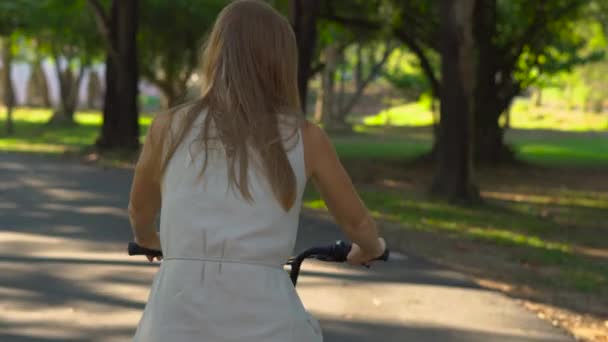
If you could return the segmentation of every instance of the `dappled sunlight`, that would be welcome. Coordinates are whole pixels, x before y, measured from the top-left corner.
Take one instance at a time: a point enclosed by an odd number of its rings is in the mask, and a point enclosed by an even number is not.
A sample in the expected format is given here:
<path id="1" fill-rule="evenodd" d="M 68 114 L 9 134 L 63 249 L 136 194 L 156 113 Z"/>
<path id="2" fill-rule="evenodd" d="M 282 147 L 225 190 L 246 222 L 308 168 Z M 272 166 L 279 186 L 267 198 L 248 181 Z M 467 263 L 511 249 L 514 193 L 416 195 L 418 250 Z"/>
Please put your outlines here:
<path id="1" fill-rule="evenodd" d="M 389 179 L 383 179 L 377 182 L 380 186 L 385 187 L 392 190 L 396 189 L 400 190 L 413 189 L 415 188 L 415 184 L 411 181 L 404 181 Z"/>
<path id="2" fill-rule="evenodd" d="M 48 181 L 50 180 L 45 180 L 39 177 L 19 176 L 15 179 L 23 185 L 35 188 L 44 188 L 51 185 L 52 184 Z"/>
<path id="3" fill-rule="evenodd" d="M 608 209 L 608 200 L 600 198 L 576 196 L 545 195 L 521 193 L 488 191 L 483 191 L 481 196 L 488 198 L 512 201 L 517 202 L 525 202 L 537 204 L 548 204 L 567 205 L 571 205 L 601 209 Z"/>
<path id="4" fill-rule="evenodd" d="M 39 153 L 44 153 L 57 154 L 65 152 L 68 148 L 62 145 L 54 144 L 31 143 L 26 139 L 10 138 L 8 139 L 0 139 L 0 151 L 26 152 Z"/>
<path id="5" fill-rule="evenodd" d="M 44 194 L 57 200 L 66 201 L 78 201 L 94 199 L 103 199 L 103 196 L 101 196 L 97 193 L 89 192 L 80 190 L 76 190 L 61 188 L 46 188 L 42 190 Z"/>
<path id="6" fill-rule="evenodd" d="M 0 210 L 13 210 L 18 208 L 18 207 L 17 203 L 5 201 L 0 201 Z"/>
<path id="7" fill-rule="evenodd" d="M 83 214 L 96 214 L 112 216 L 123 218 L 129 218 L 125 208 L 119 208 L 108 206 L 86 206 L 80 205 L 76 206 L 54 203 L 49 203 L 47 204 L 42 204 L 40 208 L 44 210 L 59 211 L 64 211 Z"/>
<path id="8" fill-rule="evenodd" d="M 593 293 L 602 292 L 608 285 L 608 268 L 606 264 L 608 249 L 605 239 L 597 239 L 601 234 L 601 215 L 608 207 L 604 195 L 597 196 L 598 192 L 570 191 L 566 188 L 540 188 L 535 192 L 527 188 L 507 187 L 505 191 L 494 190 L 483 193 L 488 204 L 468 207 L 450 205 L 446 202 L 432 200 L 420 194 L 416 187 L 411 191 L 391 191 L 391 187 L 379 188 L 364 187 L 359 193 L 375 218 L 382 221 L 395 222 L 405 230 L 441 235 L 441 239 L 452 241 L 456 252 L 467 253 L 472 248 L 491 246 L 488 253 L 503 253 L 509 263 L 533 269 L 547 271 L 555 268 L 555 273 L 551 277 L 559 287 L 579 289 Z M 303 205 L 314 210 L 326 210 L 325 204 L 316 192 L 309 192 Z M 481 242 L 478 247 L 457 247 L 462 241 Z M 569 225 L 562 226 L 567 218 L 571 218 Z"/>
<path id="9" fill-rule="evenodd" d="M 458 274 L 450 271 L 428 271 L 416 278 L 410 278 L 408 269 L 394 269 L 405 281 L 389 282 L 374 278 L 373 273 L 365 278 L 360 270 L 339 271 L 339 267 L 326 266 L 319 263 L 313 263 L 308 265 L 299 282 L 298 291 L 308 310 L 312 311 L 320 320 L 327 339 L 331 338 L 334 334 L 358 336 L 373 336 L 373 325 L 393 326 L 395 335 L 388 335 L 385 328 L 383 338 L 389 340 L 401 340 L 411 332 L 414 341 L 423 341 L 425 336 L 435 341 L 440 334 L 436 329 L 445 329 L 445 340 L 452 340 L 457 336 L 466 336 L 465 330 L 472 336 L 502 336 L 510 340 L 507 336 L 517 341 L 526 341 L 525 337 L 535 341 L 544 339 L 555 341 L 549 330 L 524 330 L 526 315 L 520 316 L 504 314 L 517 304 L 502 296 L 497 296 L 491 291 L 483 290 L 459 280 L 455 283 L 450 279 Z M 462 302 L 467 303 L 467 308 L 462 307 Z M 457 335 L 453 335 L 455 330 L 460 330 Z M 389 270 L 383 274 L 392 274 Z M 424 329 L 429 329 L 428 336 Z"/>
<path id="10" fill-rule="evenodd" d="M 27 232 L 16 229 L 10 226 L 3 226 L 0 235 L 0 254 L 6 258 L 11 255 L 22 255 L 30 257 L 43 258 L 51 257 L 58 258 L 80 258 L 95 259 L 94 256 L 119 260 L 126 252 L 126 247 L 117 249 L 115 244 L 111 244 L 101 239 L 95 239 L 100 234 L 104 234 L 104 231 L 99 231 L 93 232 L 87 227 L 68 225 L 54 225 L 47 228 L 42 232 L 36 230 Z M 125 236 L 130 234 L 125 228 Z M 123 240 L 126 245 L 127 238 Z M 109 249 L 110 245 L 114 248 Z"/>
<path id="11" fill-rule="evenodd" d="M 141 259 L 137 262 L 123 253 L 95 253 L 74 251 L 72 247 L 53 251 L 39 249 L 22 257 L 17 252 L 9 256 L 0 256 L 0 271 L 3 276 L 0 280 L 0 294 L 3 298 L 0 313 L 0 336 L 9 335 L 23 335 L 32 338 L 55 338 L 59 340 L 78 339 L 112 341 L 123 341 L 131 337 L 140 317 L 147 298 L 152 277 L 157 268 L 151 267 Z M 115 281 L 117 275 L 133 277 L 133 281 Z"/>
<path id="12" fill-rule="evenodd" d="M 26 166 L 22 163 L 13 162 L 7 161 L 0 161 L 0 169 L 16 172 L 23 171 L 27 170 Z"/>
<path id="13" fill-rule="evenodd" d="M 18 232 L 5 230 L 0 232 L 0 244 L 10 244 L 18 242 L 23 243 L 51 244 L 62 244 L 67 241 L 62 237 L 23 232 Z M 7 229 L 9 227 L 3 227 L 3 229 Z"/>

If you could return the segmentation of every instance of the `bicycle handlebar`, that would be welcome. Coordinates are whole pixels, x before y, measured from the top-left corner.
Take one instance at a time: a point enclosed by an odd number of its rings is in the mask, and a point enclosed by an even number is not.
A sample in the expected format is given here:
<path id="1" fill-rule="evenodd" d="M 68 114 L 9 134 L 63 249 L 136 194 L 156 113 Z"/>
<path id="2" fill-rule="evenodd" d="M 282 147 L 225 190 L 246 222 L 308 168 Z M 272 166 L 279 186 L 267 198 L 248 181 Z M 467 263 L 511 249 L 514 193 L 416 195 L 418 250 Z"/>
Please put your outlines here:
<path id="1" fill-rule="evenodd" d="M 286 265 L 291 266 L 290 277 L 294 286 L 297 284 L 297 280 L 299 276 L 301 265 L 305 259 L 313 258 L 321 261 L 330 262 L 345 262 L 353 244 L 339 240 L 334 244 L 323 247 L 315 247 L 308 249 L 287 261 Z M 128 247 L 128 254 L 132 256 L 135 255 L 146 255 L 156 257 L 163 256 L 163 252 L 159 250 L 149 249 L 141 246 L 134 242 L 129 242 Z M 384 253 L 374 260 L 383 261 L 388 261 L 390 252 L 387 248 Z"/>
<path id="2" fill-rule="evenodd" d="M 132 256 L 137 255 L 144 255 L 156 257 L 162 257 L 163 255 L 162 251 L 158 250 L 150 249 L 143 247 L 134 242 L 129 242 L 128 247 L 128 255 Z"/>

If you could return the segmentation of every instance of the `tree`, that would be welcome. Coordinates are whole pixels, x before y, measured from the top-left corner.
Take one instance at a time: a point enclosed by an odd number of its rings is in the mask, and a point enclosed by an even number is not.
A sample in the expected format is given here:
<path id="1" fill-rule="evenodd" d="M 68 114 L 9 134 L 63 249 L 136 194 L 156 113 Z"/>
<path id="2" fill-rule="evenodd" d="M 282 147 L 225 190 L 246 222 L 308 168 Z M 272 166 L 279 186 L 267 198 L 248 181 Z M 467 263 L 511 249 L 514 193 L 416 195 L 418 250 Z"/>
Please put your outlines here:
<path id="1" fill-rule="evenodd" d="M 14 129 L 12 115 L 14 103 L 14 96 L 11 78 L 13 35 L 23 26 L 21 13 L 25 13 L 26 8 L 31 5 L 30 0 L 16 0 L 14 1 L 4 1 L 0 2 L 0 45 L 2 56 L 3 70 L 0 88 L 3 90 L 3 100 L 7 113 L 6 128 L 7 134 L 12 134 Z"/>
<path id="2" fill-rule="evenodd" d="M 385 41 L 373 42 L 366 42 L 370 51 L 366 60 L 364 60 L 363 56 L 358 54 L 356 64 L 356 75 L 353 94 L 346 100 L 341 98 L 342 101 L 338 101 L 336 112 L 332 115 L 331 125 L 340 128 L 347 127 L 346 118 L 351 112 L 363 94 L 368 85 L 380 75 L 383 68 L 389 57 L 394 50 L 395 46 L 391 40 Z M 357 48 L 360 54 L 361 49 L 360 45 L 365 43 L 360 41 Z M 369 69 L 366 75 L 364 69 Z M 367 68 L 362 67 L 366 63 Z M 382 54 L 377 56 L 378 51 Z"/>
<path id="3" fill-rule="evenodd" d="M 441 35 L 440 48 L 442 61 L 441 100 L 441 116 L 437 156 L 437 168 L 432 189 L 433 194 L 446 198 L 451 201 L 466 202 L 476 201 L 479 197 L 479 193 L 472 180 L 472 140 L 475 70 L 474 42 L 472 25 L 475 0 L 443 0 L 441 6 Z"/>
<path id="4" fill-rule="evenodd" d="M 298 46 L 298 85 L 303 112 L 306 113 L 308 93 L 308 85 L 309 79 L 312 73 L 312 62 L 315 55 L 315 51 L 317 38 L 317 22 L 319 17 L 321 0 L 291 0 L 290 7 L 290 18 L 295 33 Z"/>
<path id="5" fill-rule="evenodd" d="M 230 1 L 224 0 L 208 0 L 204 1 L 180 0 L 148 0 L 144 9 L 141 14 L 138 42 L 141 75 L 160 89 L 163 95 L 163 107 L 173 107 L 186 96 L 187 83 L 199 63 L 199 51 L 206 33 L 210 30 L 219 12 Z M 162 25 L 158 23 L 172 23 L 169 25 Z"/>
<path id="6" fill-rule="evenodd" d="M 50 107 L 51 103 L 49 95 L 49 88 L 46 74 L 42 66 L 42 61 L 39 54 L 37 54 L 30 64 L 31 72 L 27 85 L 26 94 L 26 102 L 28 106 L 39 107 Z"/>
<path id="7" fill-rule="evenodd" d="M 73 1 L 47 0 L 47 12 L 51 14 L 47 37 L 50 47 L 50 51 L 54 64 L 59 86 L 60 101 L 51 121 L 73 123 L 83 77 L 86 70 L 90 65 L 96 54 L 100 52 L 99 47 L 99 40 L 96 35 L 92 17 L 86 9 L 85 1 Z M 65 23 L 70 22 L 69 28 Z"/>
<path id="8" fill-rule="evenodd" d="M 27 7 L 27 15 L 21 15 L 23 23 L 22 32 L 28 43 L 23 45 L 26 54 L 29 49 L 29 58 L 32 62 L 34 70 L 38 70 L 42 58 L 46 57 L 52 59 L 55 76 L 59 84 L 59 102 L 49 123 L 62 123 L 73 124 L 75 111 L 78 104 L 78 97 L 82 79 L 86 69 L 101 53 L 100 44 L 91 14 L 86 9 L 86 2 L 82 0 L 46 0 L 34 2 Z M 38 78 L 42 78 L 44 74 L 38 71 Z"/>
<path id="9" fill-rule="evenodd" d="M 584 46 L 584 39 L 573 28 L 583 9 L 589 2 L 585 0 L 538 1 L 531 3 L 525 0 L 502 1 L 492 0 L 480 0 L 475 5 L 474 32 L 478 53 L 476 71 L 474 148 L 476 160 L 486 163 L 496 163 L 513 158 L 503 139 L 503 132 L 498 123 L 501 115 L 507 109 L 514 98 L 537 80 L 538 75 L 555 73 L 589 61 L 592 55 L 581 55 L 581 50 Z M 337 15 L 335 11 L 326 13 L 325 17 L 343 24 L 371 30 L 380 30 L 389 23 L 396 38 L 400 39 L 418 57 L 435 95 L 441 96 L 439 80 L 429 57 L 430 51 L 440 51 L 438 26 L 438 2 L 427 0 L 400 1 L 396 0 L 370 1 L 376 6 L 384 4 L 392 9 L 392 15 L 383 21 L 372 15 Z M 368 13 L 354 3 L 350 3 L 351 12 Z"/>
<path id="10" fill-rule="evenodd" d="M 112 149 L 116 148 L 135 149 L 139 147 L 138 105 L 137 101 L 138 89 L 138 69 L 136 40 L 139 14 L 139 0 L 126 1 L 112 0 L 109 11 L 97 0 L 88 0 L 95 17 L 99 32 L 106 46 L 106 82 L 102 125 L 101 134 L 96 143 L 97 147 L 101 149 Z"/>
<path id="11" fill-rule="evenodd" d="M 324 64 L 324 68 L 321 73 L 321 86 L 317 94 L 314 119 L 318 122 L 331 123 L 332 121 L 335 109 L 335 75 L 337 68 L 340 51 L 339 43 L 334 41 L 327 45 L 323 50 L 321 57 Z"/>
<path id="12" fill-rule="evenodd" d="M 102 97 L 102 87 L 101 80 L 99 74 L 96 70 L 91 70 L 88 75 L 87 92 L 87 108 L 92 109 L 96 109 L 101 108 L 101 104 L 100 100 Z"/>
<path id="13" fill-rule="evenodd" d="M 12 55 L 12 40 L 10 35 L 6 37 L 0 37 L 1 42 L 0 43 L 1 47 L 3 69 L 2 72 L 2 78 L 3 102 L 5 106 L 7 118 L 6 123 L 6 131 L 9 136 L 14 132 L 12 115 L 14 104 L 14 99 L 13 86 L 11 77 Z"/>

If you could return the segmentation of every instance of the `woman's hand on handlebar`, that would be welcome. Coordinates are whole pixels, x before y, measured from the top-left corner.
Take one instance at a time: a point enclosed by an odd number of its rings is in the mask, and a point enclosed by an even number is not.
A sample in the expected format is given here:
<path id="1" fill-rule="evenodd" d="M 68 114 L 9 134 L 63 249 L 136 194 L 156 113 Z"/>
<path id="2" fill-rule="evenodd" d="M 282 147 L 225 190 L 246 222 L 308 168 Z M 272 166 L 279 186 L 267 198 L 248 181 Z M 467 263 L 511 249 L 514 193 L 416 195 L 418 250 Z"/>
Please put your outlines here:
<path id="1" fill-rule="evenodd" d="M 135 241 L 139 246 L 149 249 L 156 250 L 161 250 L 161 247 L 160 238 L 157 232 L 154 237 L 155 238 L 153 238 L 149 240 L 144 240 L 136 238 Z M 161 256 L 156 256 L 146 255 L 146 259 L 147 258 L 149 262 L 153 262 L 155 259 L 159 261 L 160 261 L 164 258 Z"/>
<path id="2" fill-rule="evenodd" d="M 363 251 L 356 243 L 352 243 L 352 247 L 347 257 L 347 262 L 352 265 L 359 266 L 363 265 L 368 267 L 371 262 L 379 257 L 383 254 L 386 249 L 386 241 L 382 238 L 378 238 L 379 245 L 377 250 L 371 251 Z"/>

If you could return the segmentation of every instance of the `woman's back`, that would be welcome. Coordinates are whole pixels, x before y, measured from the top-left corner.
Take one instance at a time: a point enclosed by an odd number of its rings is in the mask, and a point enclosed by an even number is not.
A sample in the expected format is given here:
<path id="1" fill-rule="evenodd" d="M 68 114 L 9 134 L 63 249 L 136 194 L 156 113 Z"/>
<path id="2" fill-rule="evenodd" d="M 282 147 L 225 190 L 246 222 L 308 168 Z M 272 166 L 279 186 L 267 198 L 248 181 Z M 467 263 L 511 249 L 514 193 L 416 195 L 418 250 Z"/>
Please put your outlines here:
<path id="1" fill-rule="evenodd" d="M 210 148 L 206 167 L 203 173 L 204 152 L 201 148 L 198 134 L 202 129 L 205 113 L 201 113 L 171 159 L 166 169 L 162 183 L 161 240 L 166 258 L 215 258 L 239 260 L 245 262 L 258 262 L 280 266 L 292 253 L 296 236 L 302 196 L 306 181 L 306 173 L 304 161 L 303 144 L 299 128 L 295 126 L 296 134 L 291 134 L 292 128 L 286 127 L 282 130 L 288 159 L 296 178 L 297 189 L 295 203 L 288 211 L 284 210 L 275 197 L 264 174 L 259 166 L 260 162 L 254 151 L 250 151 L 250 161 L 248 169 L 249 189 L 252 196 L 251 201 L 245 199 L 239 191 L 228 183 L 228 165 L 224 150 L 220 145 Z"/>
<path id="2" fill-rule="evenodd" d="M 227 159 L 222 148 L 210 149 L 206 167 L 202 174 L 204 157 L 200 153 L 198 134 L 205 114 L 201 114 L 176 150 L 168 164 L 162 180 L 161 243 L 165 258 L 155 279 L 144 314 L 140 322 L 134 341 L 211 341 L 218 342 L 255 341 L 298 342 L 322 341 L 321 332 L 317 321 L 306 312 L 282 266 L 293 250 L 296 238 L 301 201 L 306 181 L 303 144 L 300 130 L 285 143 L 287 156 L 297 180 L 297 198 L 290 210 L 285 211 L 272 192 L 254 157 L 248 170 L 251 201 L 246 200 L 238 190 L 231 187 L 227 180 Z"/>

